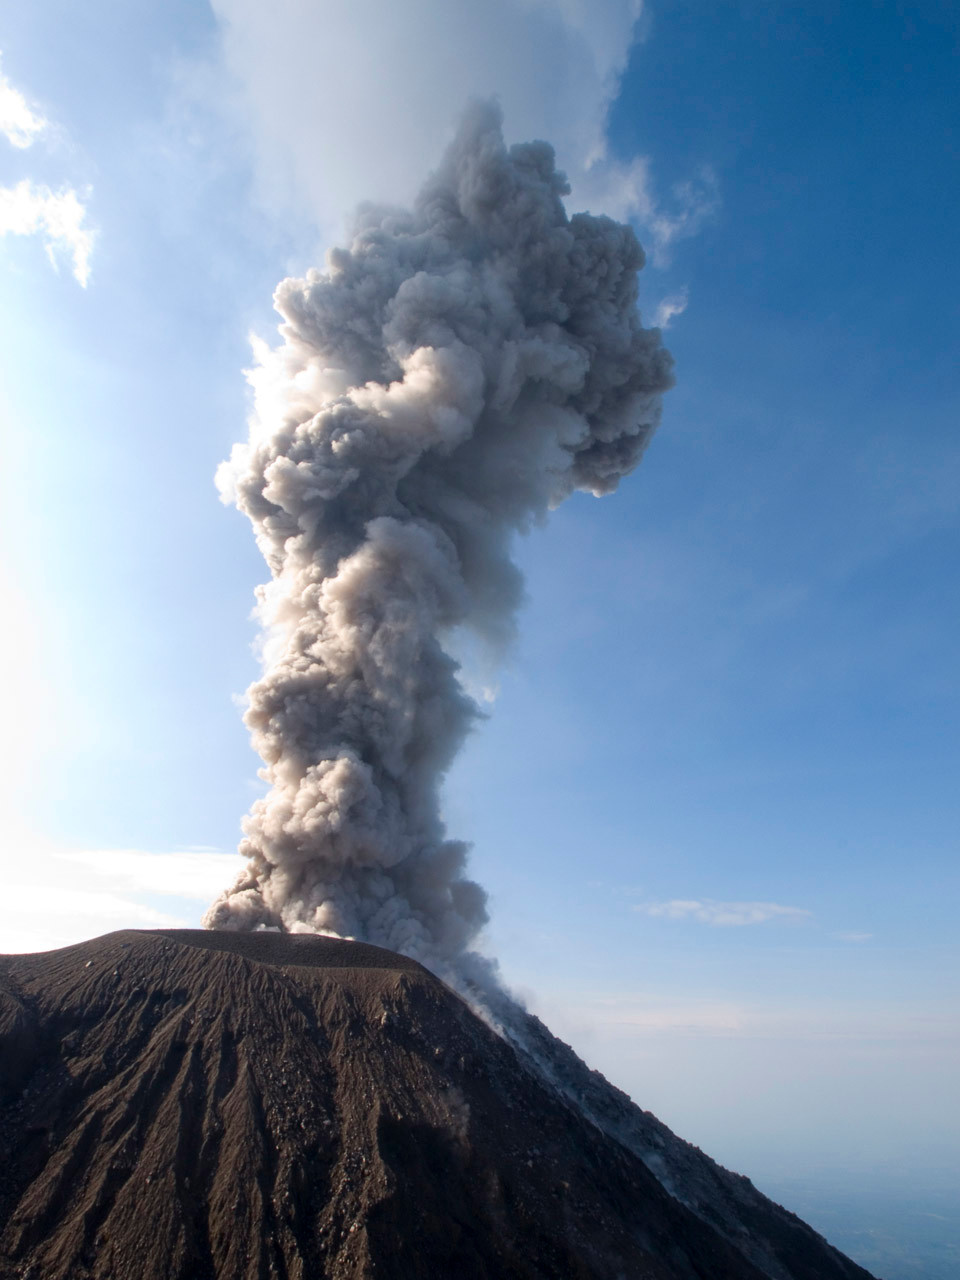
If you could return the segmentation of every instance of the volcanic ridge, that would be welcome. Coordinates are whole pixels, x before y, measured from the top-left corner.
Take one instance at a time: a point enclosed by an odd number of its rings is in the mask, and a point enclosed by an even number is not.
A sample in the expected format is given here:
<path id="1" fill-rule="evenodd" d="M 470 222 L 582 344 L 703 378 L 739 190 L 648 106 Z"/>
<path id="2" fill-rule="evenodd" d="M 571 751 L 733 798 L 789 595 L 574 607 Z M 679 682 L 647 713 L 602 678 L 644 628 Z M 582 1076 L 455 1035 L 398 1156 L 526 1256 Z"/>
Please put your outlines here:
<path id="1" fill-rule="evenodd" d="M 317 935 L 169 930 L 119 932 L 58 951 L 0 958 L 0 1276 L 5 1280 L 304 1280 L 316 1278 L 421 1280 L 871 1280 L 868 1274 L 785 1210 L 681 1140 L 614 1088 L 526 1013 L 502 1035 L 419 963 L 379 947 Z"/>

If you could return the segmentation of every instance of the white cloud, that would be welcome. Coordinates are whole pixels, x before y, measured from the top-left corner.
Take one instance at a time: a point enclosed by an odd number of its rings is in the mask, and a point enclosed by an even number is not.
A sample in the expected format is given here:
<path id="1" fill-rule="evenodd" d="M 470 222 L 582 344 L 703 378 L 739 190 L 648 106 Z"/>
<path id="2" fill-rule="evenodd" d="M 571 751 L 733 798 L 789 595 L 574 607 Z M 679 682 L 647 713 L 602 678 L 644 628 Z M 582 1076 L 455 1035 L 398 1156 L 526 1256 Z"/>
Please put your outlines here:
<path id="1" fill-rule="evenodd" d="M 133 849 L 111 850 L 65 850 L 52 847 L 21 828 L 9 841 L 3 867 L 6 911 L 0 919 L 0 953 L 29 952 L 62 947 L 121 928 L 198 927 L 201 914 L 213 898 L 234 879 L 243 864 L 239 856 L 204 849 L 154 853 Z"/>
<path id="2" fill-rule="evenodd" d="M 653 917 L 675 920 L 692 920 L 720 927 L 753 925 L 775 920 L 799 922 L 809 919 L 812 913 L 807 910 L 770 902 L 745 901 L 723 902 L 709 899 L 699 900 L 681 900 L 677 899 L 659 903 L 646 903 L 635 905 L 634 910 Z"/>
<path id="3" fill-rule="evenodd" d="M 66 185 L 56 192 L 25 178 L 13 187 L 0 187 L 0 235 L 42 236 L 51 263 L 57 270 L 59 254 L 72 259 L 74 277 L 85 288 L 88 281 L 94 232 L 83 225 L 87 211 L 75 189 Z M 27 149 L 38 136 L 50 129 L 50 122 L 30 106 L 21 92 L 0 72 L 0 132 L 17 149 Z"/>
<path id="4" fill-rule="evenodd" d="M 48 128 L 48 122 L 45 118 L 30 107 L 22 93 L 13 87 L 9 80 L 0 71 L 0 131 L 15 148 L 22 149 L 28 148 L 38 136 Z"/>
<path id="5" fill-rule="evenodd" d="M 52 266 L 57 267 L 57 254 L 72 256 L 74 277 L 85 288 L 89 278 L 89 263 L 95 232 L 83 226 L 86 210 L 73 187 L 65 187 L 55 193 L 45 186 L 36 185 L 26 179 L 9 188 L 0 188 L 0 235 L 42 235 Z"/>
<path id="6" fill-rule="evenodd" d="M 61 852 L 56 855 L 57 861 L 92 872 L 129 891 L 175 896 L 208 903 L 236 876 L 243 864 L 238 855 L 205 849 L 155 853 L 132 849 L 115 850 L 84 850 Z"/>
<path id="7" fill-rule="evenodd" d="M 850 931 L 836 931 L 831 936 L 838 940 L 853 943 L 862 943 L 871 939 L 874 935 L 868 932 Z"/>
<path id="8" fill-rule="evenodd" d="M 657 306 L 654 316 L 653 322 L 655 326 L 664 329 L 669 328 L 671 322 L 674 317 L 683 313 L 687 307 L 688 301 L 688 291 L 684 288 L 676 293 L 664 297 Z"/>
<path id="9" fill-rule="evenodd" d="M 716 204 L 716 184 L 709 170 L 674 188 L 667 202 L 656 199 L 646 158 L 623 163 L 610 156 L 605 139 L 606 118 L 637 35 L 642 4 L 634 0 L 485 0 L 484 4 L 452 5 L 443 0 L 281 0 L 267 7 L 256 0 L 212 0 L 222 33 L 223 57 L 238 104 L 255 137 L 261 186 L 273 203 L 299 208 L 318 223 L 325 240 L 341 239 L 343 218 L 363 199 L 407 204 L 439 157 L 469 99 L 497 97 L 503 107 L 508 141 L 544 138 L 553 143 L 572 184 L 571 206 L 638 220 L 658 262 L 678 239 L 693 234 Z"/>

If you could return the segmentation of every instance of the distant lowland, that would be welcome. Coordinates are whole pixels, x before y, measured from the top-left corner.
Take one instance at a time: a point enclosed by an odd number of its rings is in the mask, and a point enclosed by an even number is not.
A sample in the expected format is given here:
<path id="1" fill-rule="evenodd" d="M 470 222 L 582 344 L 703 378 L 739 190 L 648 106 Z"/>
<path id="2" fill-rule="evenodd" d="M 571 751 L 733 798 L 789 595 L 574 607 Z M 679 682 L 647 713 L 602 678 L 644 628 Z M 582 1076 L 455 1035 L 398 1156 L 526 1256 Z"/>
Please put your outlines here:
<path id="1" fill-rule="evenodd" d="M 859 1171 L 841 1183 L 836 1173 L 760 1179 L 764 1192 L 787 1204 L 851 1258 L 885 1280 L 956 1280 L 960 1275 L 960 1183 L 948 1176 L 919 1186 L 903 1176 L 877 1174 L 874 1178 Z"/>

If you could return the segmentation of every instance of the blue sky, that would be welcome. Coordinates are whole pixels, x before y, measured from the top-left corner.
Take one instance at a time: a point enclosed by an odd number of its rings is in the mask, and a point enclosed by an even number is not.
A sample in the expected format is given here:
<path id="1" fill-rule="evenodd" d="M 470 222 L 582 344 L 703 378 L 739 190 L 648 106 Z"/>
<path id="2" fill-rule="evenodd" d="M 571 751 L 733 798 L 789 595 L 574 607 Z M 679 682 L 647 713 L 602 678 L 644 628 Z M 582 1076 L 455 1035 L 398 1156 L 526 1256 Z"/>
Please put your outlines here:
<path id="1" fill-rule="evenodd" d="M 212 472 L 244 430 L 249 332 L 271 338 L 273 285 L 319 261 L 358 198 L 408 198 L 448 137 L 466 92 L 499 92 L 509 137 L 550 136 L 584 206 L 633 217 L 651 259 L 643 279 L 644 316 L 665 318 L 679 375 L 641 469 L 610 499 L 577 496 L 517 548 L 529 592 L 516 652 L 498 676 L 498 697 L 447 781 L 449 830 L 474 842 L 473 873 L 493 894 L 489 947 L 512 985 L 596 1066 L 692 1141 L 746 1173 L 893 1166 L 930 1181 L 957 1175 L 957 637 L 958 327 L 957 13 L 947 4 L 655 3 L 634 24 L 631 5 L 497 1 L 488 12 L 420 0 L 378 23 L 378 4 L 112 3 L 39 2 L 0 19 L 0 71 L 38 126 L 0 140 L 0 188 L 28 194 L 0 200 L 4 571 L 8 689 L 3 778 L 9 913 L 0 927 L 0 951 L 51 946 L 125 924 L 197 921 L 206 901 L 230 876 L 239 823 L 260 785 L 235 700 L 256 673 L 249 610 L 264 569 L 244 520 L 217 502 Z M 38 202 L 71 191 L 85 211 L 46 255 Z M 86 286 L 77 281 L 77 229 L 92 233 Z"/>

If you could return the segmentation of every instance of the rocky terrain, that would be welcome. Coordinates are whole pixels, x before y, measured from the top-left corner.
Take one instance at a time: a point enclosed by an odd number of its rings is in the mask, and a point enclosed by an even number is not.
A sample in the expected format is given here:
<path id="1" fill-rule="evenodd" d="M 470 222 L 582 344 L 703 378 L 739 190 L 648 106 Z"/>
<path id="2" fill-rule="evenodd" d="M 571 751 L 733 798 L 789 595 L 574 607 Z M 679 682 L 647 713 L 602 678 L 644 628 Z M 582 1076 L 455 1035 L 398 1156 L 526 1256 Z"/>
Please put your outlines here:
<path id="1" fill-rule="evenodd" d="M 583 1064 L 536 1020 L 522 1016 L 508 1039 L 496 1033 L 444 984 L 410 959 L 363 944 L 307 935 L 126 930 L 54 952 L 0 958 L 0 1272 L 2 1280 L 310 1280 L 321 1277 L 455 1280 L 694 1280 L 870 1280 L 867 1274 L 793 1216 L 675 1136 Z"/>

